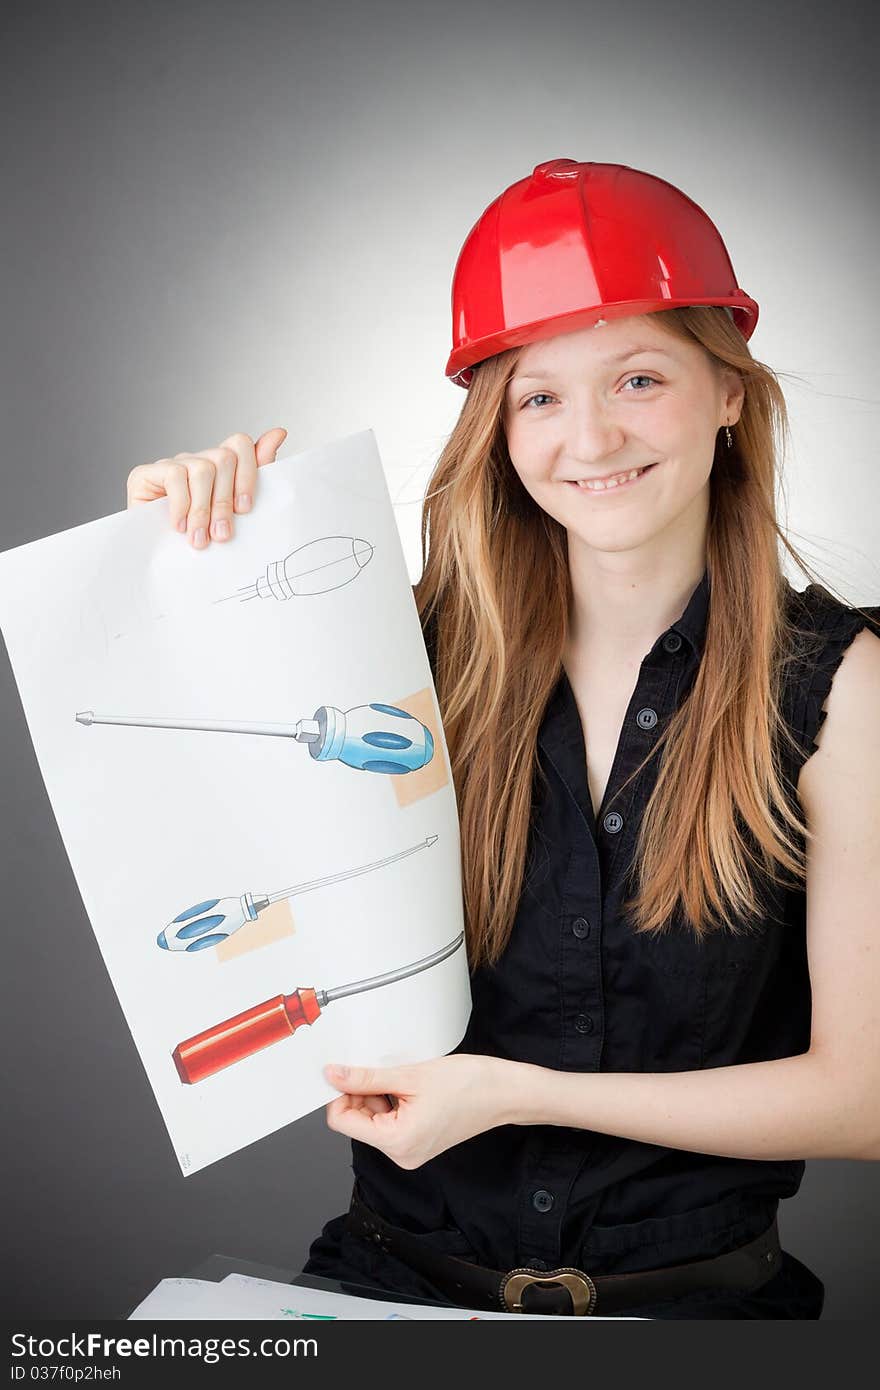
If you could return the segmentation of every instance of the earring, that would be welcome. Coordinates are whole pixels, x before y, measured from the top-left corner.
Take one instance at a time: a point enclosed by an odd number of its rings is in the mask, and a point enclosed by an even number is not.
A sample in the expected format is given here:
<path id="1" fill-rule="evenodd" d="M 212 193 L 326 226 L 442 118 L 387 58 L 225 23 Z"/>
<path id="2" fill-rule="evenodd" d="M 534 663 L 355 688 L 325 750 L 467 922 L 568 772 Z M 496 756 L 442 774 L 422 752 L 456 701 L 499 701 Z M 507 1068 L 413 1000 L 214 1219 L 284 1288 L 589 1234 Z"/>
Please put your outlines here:
<path id="1" fill-rule="evenodd" d="M 729 449 L 733 447 L 733 439 L 731 431 L 729 426 L 725 426 L 725 431 L 727 448 Z"/>

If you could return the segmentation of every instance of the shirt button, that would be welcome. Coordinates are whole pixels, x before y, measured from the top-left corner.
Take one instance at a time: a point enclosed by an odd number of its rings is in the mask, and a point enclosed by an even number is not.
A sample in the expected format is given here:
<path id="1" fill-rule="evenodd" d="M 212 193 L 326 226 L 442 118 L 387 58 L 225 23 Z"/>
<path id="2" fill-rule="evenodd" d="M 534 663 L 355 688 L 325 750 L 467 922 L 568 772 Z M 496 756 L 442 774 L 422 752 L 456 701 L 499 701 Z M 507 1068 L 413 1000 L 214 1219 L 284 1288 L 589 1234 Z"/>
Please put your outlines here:
<path id="1" fill-rule="evenodd" d="M 532 1204 L 535 1209 L 540 1212 L 547 1212 L 551 1210 L 554 1204 L 554 1199 L 551 1193 L 544 1189 L 540 1189 L 532 1194 Z"/>
<path id="2" fill-rule="evenodd" d="M 662 646 L 668 652 L 673 653 L 678 651 L 682 644 L 682 638 L 677 632 L 669 632 L 663 639 Z"/>
<path id="3" fill-rule="evenodd" d="M 654 728 L 658 721 L 658 716 L 655 710 L 651 708 L 644 708 L 637 713 L 636 720 L 637 724 L 641 729 L 650 730 Z"/>
<path id="4" fill-rule="evenodd" d="M 589 936 L 591 929 L 591 925 L 585 918 L 579 917 L 574 920 L 572 927 L 573 934 L 579 939 L 584 939 Z"/>
<path id="5" fill-rule="evenodd" d="M 578 1015 L 575 1021 L 575 1027 L 578 1032 L 584 1034 L 588 1034 L 592 1032 L 594 1026 L 592 1017 L 588 1014 L 581 1014 Z"/>
<path id="6" fill-rule="evenodd" d="M 621 815 L 616 812 L 610 812 L 603 818 L 603 828 L 610 834 L 616 834 L 622 829 L 624 821 Z"/>

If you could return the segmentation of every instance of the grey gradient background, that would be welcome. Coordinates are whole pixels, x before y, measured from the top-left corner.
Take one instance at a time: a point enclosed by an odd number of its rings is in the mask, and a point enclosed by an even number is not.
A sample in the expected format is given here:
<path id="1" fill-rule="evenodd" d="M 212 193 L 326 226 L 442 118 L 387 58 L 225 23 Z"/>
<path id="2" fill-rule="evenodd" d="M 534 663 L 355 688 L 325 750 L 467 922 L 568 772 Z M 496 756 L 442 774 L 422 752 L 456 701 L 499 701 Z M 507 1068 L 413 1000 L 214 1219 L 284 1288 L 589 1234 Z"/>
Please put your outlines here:
<path id="1" fill-rule="evenodd" d="M 793 419 L 785 504 L 791 537 L 827 581 L 852 602 L 878 603 L 878 356 L 868 306 L 877 303 L 876 24 L 867 5 L 652 3 L 382 3 L 116 3 L 4 6 L 2 287 L 4 291 L 1 550 L 122 509 L 126 474 L 135 464 L 282 423 L 290 431 L 284 455 L 369 426 L 377 432 L 413 577 L 417 577 L 419 503 L 430 468 L 464 398 L 442 375 L 449 346 L 449 282 L 460 242 L 489 199 L 540 161 L 563 155 L 644 167 L 685 189 L 720 225 L 740 282 L 762 307 L 751 350 L 780 373 Z M 0 662 L 3 1100 L 4 1306 L 7 1316 L 119 1317 L 163 1276 L 182 1274 L 212 1251 L 299 1268 L 323 1222 L 347 1207 L 351 1177 L 347 1142 L 326 1129 L 323 1110 L 187 1179 L 180 1172 L 86 918 L 43 786 L 6 656 Z M 876 1240 L 880 1167 L 855 1161 L 811 1162 L 800 1195 L 781 1206 L 783 1243 L 825 1280 L 827 1318 L 874 1316 L 880 1261 Z M 194 800 L 211 785 L 209 759 Z M 162 872 L 144 846 L 146 871 Z"/>

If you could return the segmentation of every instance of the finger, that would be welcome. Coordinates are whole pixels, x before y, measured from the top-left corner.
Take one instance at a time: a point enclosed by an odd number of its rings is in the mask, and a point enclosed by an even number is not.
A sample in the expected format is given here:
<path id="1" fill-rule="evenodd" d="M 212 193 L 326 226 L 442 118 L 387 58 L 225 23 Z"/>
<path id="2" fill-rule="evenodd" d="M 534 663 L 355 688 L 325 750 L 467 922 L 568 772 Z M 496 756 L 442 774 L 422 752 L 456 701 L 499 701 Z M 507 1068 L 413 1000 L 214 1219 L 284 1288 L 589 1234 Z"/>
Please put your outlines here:
<path id="1" fill-rule="evenodd" d="M 385 1095 L 379 1096 L 374 1096 L 370 1096 L 358 1097 L 364 1109 L 374 1116 L 382 1115 L 388 1113 L 397 1106 L 396 1098 L 392 1099 Z"/>
<path id="2" fill-rule="evenodd" d="M 229 436 L 221 442 L 221 447 L 232 449 L 236 457 L 236 465 L 234 479 L 234 511 L 241 513 L 249 511 L 252 506 L 256 482 L 257 463 L 254 441 L 245 433 L 237 432 Z"/>
<path id="3" fill-rule="evenodd" d="M 215 463 L 216 467 L 211 503 L 209 534 L 211 539 L 222 542 L 231 539 L 233 532 L 233 493 L 238 461 L 237 453 L 231 448 L 222 446 L 202 451 L 202 455 Z"/>
<path id="4" fill-rule="evenodd" d="M 350 1138 L 374 1145 L 384 1145 L 396 1132 L 388 1128 L 389 1124 L 396 1119 L 396 1113 L 372 1114 L 360 1107 L 350 1105 L 344 1108 L 335 1109 L 336 1101 L 328 1105 L 327 1124 L 329 1128 Z"/>
<path id="5" fill-rule="evenodd" d="M 183 453 L 175 456 L 174 461 L 186 468 L 190 497 L 190 507 L 187 519 L 187 528 L 189 541 L 197 549 L 205 548 L 208 543 L 212 496 L 216 471 L 216 462 L 207 456 Z"/>
<path id="6" fill-rule="evenodd" d="M 360 1098 L 355 1099 L 343 1094 L 327 1104 L 326 1109 L 327 1123 L 330 1128 L 337 1129 L 349 1111 L 361 1109 Z"/>
<path id="7" fill-rule="evenodd" d="M 377 1116 L 386 1114 L 396 1106 L 397 1102 L 390 1104 L 388 1097 L 375 1095 L 357 1095 L 351 1096 L 344 1094 L 332 1103 L 340 1104 L 340 1110 L 345 1109 L 361 1110 L 371 1116 Z"/>
<path id="8" fill-rule="evenodd" d="M 277 452 L 287 436 L 287 431 L 282 427 L 277 427 L 263 433 L 257 440 L 255 445 L 256 461 L 258 468 L 275 460 Z"/>
<path id="9" fill-rule="evenodd" d="M 410 1079 L 404 1068 L 372 1068 L 340 1067 L 330 1063 L 325 1069 L 325 1078 L 340 1090 L 350 1094 L 360 1094 L 383 1095 L 405 1093 Z"/>
<path id="10" fill-rule="evenodd" d="M 131 470 L 126 483 L 127 507 L 131 507 L 161 498 L 167 494 L 165 482 L 168 466 L 173 461 L 165 458 L 152 462 L 138 465 Z"/>
<path id="11" fill-rule="evenodd" d="M 169 519 L 172 528 L 184 534 L 187 529 L 187 519 L 191 504 L 187 470 L 182 464 L 172 459 L 162 461 L 167 465 L 164 477 L 165 490 L 169 500 Z"/>
<path id="12" fill-rule="evenodd" d="M 187 528 L 187 518 L 191 503 L 186 466 L 174 459 L 165 458 L 146 465 L 139 465 L 128 477 L 128 507 L 164 496 L 168 496 L 170 526 L 183 533 Z"/>
<path id="13" fill-rule="evenodd" d="M 350 1105 L 350 1098 L 347 1096 L 338 1096 L 328 1103 L 325 1108 L 329 1124 L 330 1118 L 335 1118 L 342 1114 Z"/>

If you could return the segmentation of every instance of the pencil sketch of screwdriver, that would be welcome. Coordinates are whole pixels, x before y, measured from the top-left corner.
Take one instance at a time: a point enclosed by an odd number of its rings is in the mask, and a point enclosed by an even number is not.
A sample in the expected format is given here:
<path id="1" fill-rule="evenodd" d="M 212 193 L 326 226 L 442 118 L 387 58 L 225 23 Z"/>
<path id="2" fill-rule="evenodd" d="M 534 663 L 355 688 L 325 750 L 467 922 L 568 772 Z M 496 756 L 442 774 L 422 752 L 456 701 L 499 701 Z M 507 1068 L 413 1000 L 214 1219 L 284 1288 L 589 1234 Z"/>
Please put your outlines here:
<path id="1" fill-rule="evenodd" d="M 434 755 L 434 740 L 430 730 L 412 715 L 392 705 L 372 703 L 343 711 L 326 705 L 317 709 L 312 719 L 303 719 L 294 724 L 196 720 L 146 716 L 134 717 L 96 714 L 90 710 L 76 712 L 76 721 L 83 725 L 107 724 L 286 737 L 308 745 L 311 758 L 322 762 L 336 760 L 358 770 L 388 774 L 404 774 L 424 768 Z"/>
<path id="2" fill-rule="evenodd" d="M 277 995 L 178 1044 L 172 1055 L 181 1083 L 193 1084 L 271 1045 L 291 1036 L 299 1026 L 313 1023 L 329 1003 L 344 997 L 392 984 L 434 966 L 454 953 L 464 941 L 463 931 L 451 943 L 412 964 L 393 971 L 329 990 L 300 987 L 288 995 Z"/>
<path id="3" fill-rule="evenodd" d="M 309 542 L 291 553 L 284 560 L 271 562 L 267 567 L 266 573 L 250 585 L 242 586 L 237 593 L 215 601 L 220 603 L 235 599 L 245 602 L 258 598 L 284 601 L 297 597 L 317 595 L 343 587 L 357 577 L 373 556 L 374 547 L 363 539 L 344 536 L 328 536 Z"/>
<path id="4" fill-rule="evenodd" d="M 439 837 L 432 835 L 416 845 L 377 861 L 285 889 L 270 895 L 255 895 L 249 891 L 240 896 L 210 899 L 184 910 L 158 934 L 158 946 L 168 951 L 182 953 L 199 952 L 222 942 L 249 922 L 256 921 L 260 912 L 277 902 L 379 869 L 433 845 Z"/>

